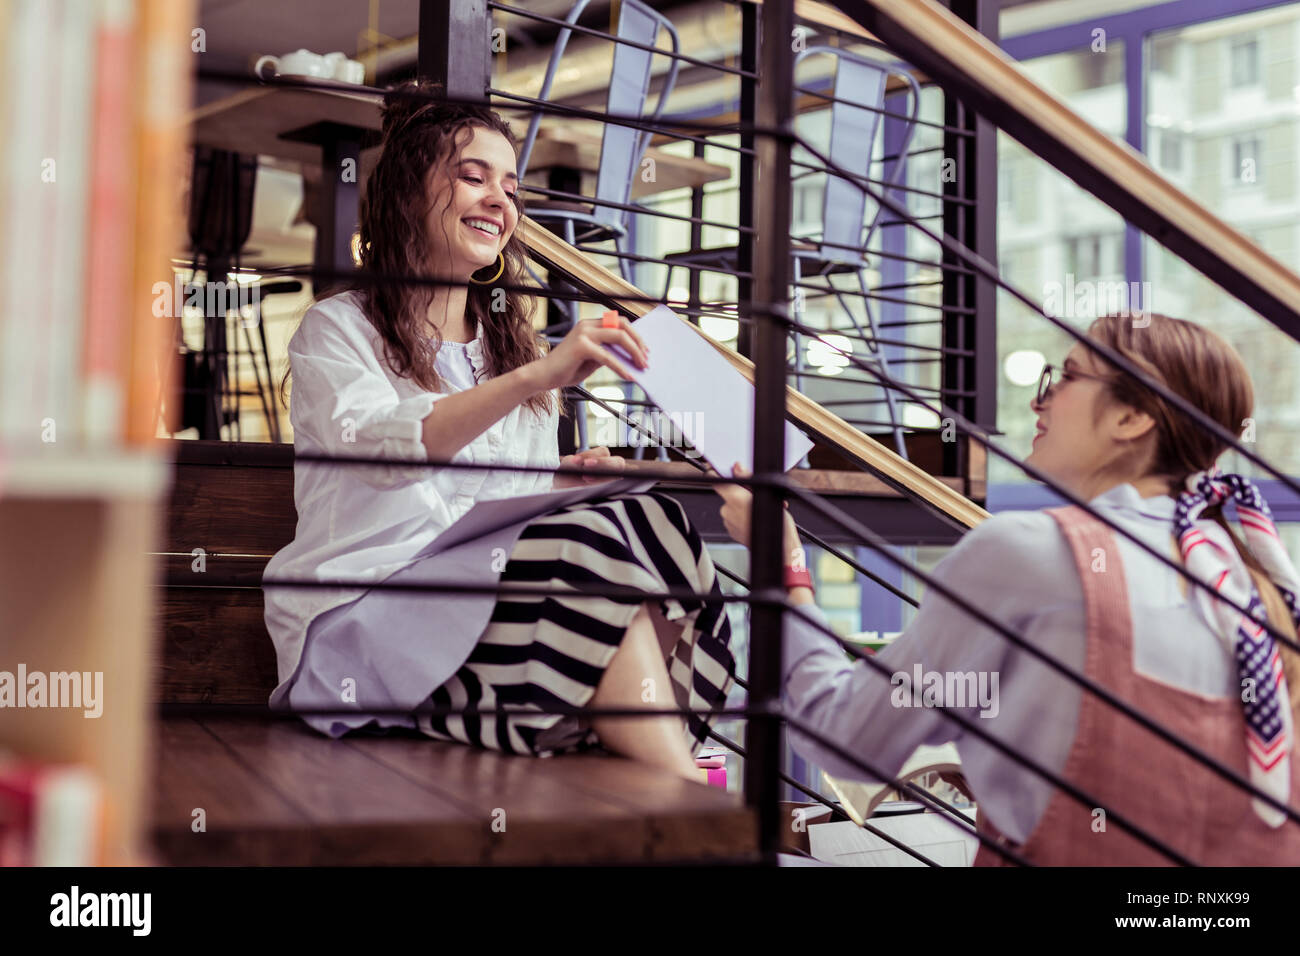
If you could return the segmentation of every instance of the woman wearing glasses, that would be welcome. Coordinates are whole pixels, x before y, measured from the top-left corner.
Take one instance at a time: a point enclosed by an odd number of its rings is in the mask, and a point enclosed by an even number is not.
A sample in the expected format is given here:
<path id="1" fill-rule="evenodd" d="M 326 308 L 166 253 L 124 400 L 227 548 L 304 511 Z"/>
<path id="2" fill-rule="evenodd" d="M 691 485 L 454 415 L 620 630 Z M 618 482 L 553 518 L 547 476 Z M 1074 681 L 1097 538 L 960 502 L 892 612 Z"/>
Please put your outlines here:
<path id="1" fill-rule="evenodd" d="M 1221 474 L 1213 467 L 1226 445 L 1162 399 L 1077 342 L 1059 368 L 1047 367 L 1031 407 L 1038 417 L 1029 463 L 1126 532 L 1173 560 L 1211 589 L 1191 588 L 1179 573 L 1080 508 L 999 513 L 970 530 L 933 571 L 934 578 L 1040 650 L 1235 771 L 1259 791 L 1294 809 L 1300 802 L 1300 756 L 1294 749 L 1300 670 L 1294 650 L 1258 626 L 1264 620 L 1294 643 L 1300 583 L 1256 487 L 1242 476 Z M 884 773 L 894 775 L 917 746 L 955 742 L 979 811 L 981 831 L 1035 863 L 1063 865 L 1168 865 L 1172 859 L 1107 817 L 1117 812 L 1172 852 L 1201 865 L 1300 865 L 1300 825 L 1269 801 L 1248 794 L 932 590 L 903 634 L 876 656 L 893 678 L 846 658 L 841 646 L 793 612 L 786 615 L 783 697 L 790 714 Z M 1189 322 L 1158 315 L 1099 317 L 1088 332 L 1236 436 L 1247 426 L 1254 402 L 1251 380 L 1237 352 L 1216 333 Z M 1082 790 L 1095 803 L 1081 804 L 1035 772 L 946 717 L 934 702 L 962 715 L 1017 752 Z M 793 747 L 833 775 L 870 780 L 866 773 L 799 732 L 790 731 Z M 722 485 L 723 516 L 736 539 L 747 543 L 750 495 L 736 485 Z M 928 687 L 994 688 L 991 698 L 974 693 L 927 696 L 914 683 L 918 673 Z M 793 586 L 790 600 L 824 625 L 808 587 Z M 1239 541 L 1220 513 L 1225 499 L 1234 498 L 1245 542 Z M 1003 855 L 981 845 L 975 865 L 999 865 Z M 799 549 L 799 538 L 787 515 L 786 548 Z M 1213 597 L 1222 594 L 1250 612 L 1249 618 Z"/>

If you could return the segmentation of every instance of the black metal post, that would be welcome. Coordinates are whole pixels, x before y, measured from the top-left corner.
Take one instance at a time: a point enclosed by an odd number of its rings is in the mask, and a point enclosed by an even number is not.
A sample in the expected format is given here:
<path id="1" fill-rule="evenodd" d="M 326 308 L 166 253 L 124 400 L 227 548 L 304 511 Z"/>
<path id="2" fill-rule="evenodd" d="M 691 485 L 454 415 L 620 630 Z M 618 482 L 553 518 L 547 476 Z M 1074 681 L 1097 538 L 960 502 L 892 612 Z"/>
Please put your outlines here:
<path id="1" fill-rule="evenodd" d="M 791 212 L 791 141 L 786 134 L 792 132 L 793 5 L 769 1 L 762 6 L 761 65 L 757 115 L 759 124 L 781 133 L 758 136 L 756 194 L 762 198 L 754 210 L 757 229 L 751 300 L 745 306 L 756 330 L 754 355 L 755 367 L 754 470 L 756 476 L 784 475 L 784 425 L 786 418 L 786 356 Z M 782 722 L 775 716 L 760 715 L 750 718 L 746 743 L 745 799 L 757 811 L 760 852 L 765 863 L 775 863 L 784 821 L 779 813 Z M 755 486 L 750 538 L 752 594 L 782 596 L 784 493 L 775 487 Z M 770 706 L 779 703 L 784 613 L 779 604 L 752 607 L 748 695 L 752 706 Z"/>
<path id="2" fill-rule="evenodd" d="M 491 75 L 490 58 L 490 21 L 486 0 L 420 0 L 417 69 L 420 76 L 443 83 L 448 96 L 454 98 L 487 101 Z"/>
<path id="3" fill-rule="evenodd" d="M 948 252 L 943 253 L 943 305 L 974 309 L 971 314 L 944 313 L 943 346 L 971 350 L 973 355 L 943 355 L 941 400 L 989 432 L 996 433 L 997 358 L 996 285 L 982 276 L 963 273 L 952 268 L 960 263 Z M 971 134 L 944 133 L 944 164 L 956 174 L 942 177 L 945 196 L 973 202 L 944 202 L 943 232 L 995 265 L 997 261 L 996 228 L 997 202 L 996 127 L 952 95 L 945 95 L 945 125 Z M 998 37 L 998 5 L 990 0 L 949 0 L 949 9 L 996 44 Z M 969 442 L 962 440 L 942 444 L 942 475 L 966 475 L 969 468 Z"/>
<path id="4" fill-rule="evenodd" d="M 700 289 L 701 283 L 701 271 L 696 269 L 688 269 L 688 307 L 697 310 L 702 308 Z M 691 190 L 691 218 L 698 220 L 703 218 L 704 187 L 702 183 Z M 697 221 L 690 224 L 690 249 L 697 250 L 702 246 L 702 224 Z M 694 143 L 693 154 L 696 159 L 703 160 L 705 156 L 706 145 L 702 138 Z M 687 317 L 692 324 L 699 325 L 701 320 L 696 313 Z"/>
<path id="5" fill-rule="evenodd" d="M 741 3 L 741 27 L 740 68 L 746 75 L 740 75 L 739 119 L 741 126 L 740 145 L 743 149 L 753 151 L 755 142 L 752 127 L 757 111 L 757 81 L 752 78 L 758 71 L 758 10 L 752 3 Z M 739 156 L 739 176 L 738 225 L 747 230 L 738 233 L 737 252 L 738 285 L 737 303 L 751 302 L 753 292 L 752 279 L 747 276 L 754 276 L 754 190 L 755 158 L 751 152 L 742 152 Z M 737 350 L 742 356 L 753 359 L 753 329 L 746 323 L 741 323 L 738 330 Z"/>
<path id="6" fill-rule="evenodd" d="M 218 315 L 208 315 L 205 308 L 204 327 L 204 344 L 202 360 L 207 370 L 206 383 L 207 387 L 203 397 L 203 417 L 199 429 L 199 440 L 222 440 L 222 427 L 229 424 L 227 412 L 223 399 L 226 393 L 226 377 L 229 366 L 227 358 L 227 317 L 224 312 Z M 206 264 L 206 273 L 208 281 L 226 282 L 231 260 L 223 256 L 209 258 Z"/>
<path id="7" fill-rule="evenodd" d="M 348 135 L 347 128 L 340 128 L 338 137 L 322 139 L 321 196 L 322 215 L 317 225 L 314 258 L 316 267 L 337 272 L 348 272 L 355 268 L 351 245 L 353 233 L 358 226 L 360 190 L 360 158 L 363 144 L 357 130 Z M 322 289 L 331 284 L 329 280 L 317 279 L 318 287 Z"/>

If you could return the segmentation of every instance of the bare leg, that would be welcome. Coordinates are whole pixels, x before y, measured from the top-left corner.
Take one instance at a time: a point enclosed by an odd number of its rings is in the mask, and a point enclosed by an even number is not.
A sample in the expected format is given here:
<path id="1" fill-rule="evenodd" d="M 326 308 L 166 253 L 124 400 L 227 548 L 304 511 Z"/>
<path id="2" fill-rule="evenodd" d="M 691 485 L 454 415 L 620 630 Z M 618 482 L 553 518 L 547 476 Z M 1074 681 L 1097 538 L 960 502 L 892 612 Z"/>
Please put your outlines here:
<path id="1" fill-rule="evenodd" d="M 674 706 L 675 700 L 661 647 L 648 605 L 643 604 L 633 619 L 619 648 L 606 670 L 591 702 L 593 707 L 660 709 Z M 617 717 L 596 717 L 591 719 L 592 727 L 606 747 L 625 756 L 667 769 L 695 782 L 700 782 L 700 776 L 684 739 L 685 727 L 682 719 L 673 715 L 641 718 Z M 648 679 L 653 681 L 654 700 L 643 700 L 644 683 Z"/>

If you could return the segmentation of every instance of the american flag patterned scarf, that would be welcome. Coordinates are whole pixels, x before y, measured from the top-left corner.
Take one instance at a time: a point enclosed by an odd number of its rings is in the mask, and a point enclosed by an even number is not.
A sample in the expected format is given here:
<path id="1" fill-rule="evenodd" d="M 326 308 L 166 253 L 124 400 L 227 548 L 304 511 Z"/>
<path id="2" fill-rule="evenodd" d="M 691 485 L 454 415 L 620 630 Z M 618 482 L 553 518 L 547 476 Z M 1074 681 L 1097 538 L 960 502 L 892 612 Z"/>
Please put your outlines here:
<path id="1" fill-rule="evenodd" d="M 1291 755 L 1294 731 L 1289 695 L 1277 644 L 1259 622 L 1267 623 L 1267 614 L 1258 592 L 1244 568 L 1234 574 L 1232 557 L 1193 525 L 1205 510 L 1230 498 L 1235 502 L 1246 545 L 1278 588 L 1292 616 L 1300 629 L 1300 576 L 1281 543 L 1268 506 L 1255 484 L 1241 475 L 1220 473 L 1217 467 L 1191 475 L 1176 501 L 1174 531 L 1188 572 L 1249 612 L 1249 617 L 1197 587 L 1195 591 L 1202 610 L 1236 661 L 1241 682 L 1251 783 L 1284 803 L 1289 801 Z M 1278 827 L 1287 819 L 1284 813 L 1254 797 L 1251 802 L 1255 813 L 1271 827 Z"/>

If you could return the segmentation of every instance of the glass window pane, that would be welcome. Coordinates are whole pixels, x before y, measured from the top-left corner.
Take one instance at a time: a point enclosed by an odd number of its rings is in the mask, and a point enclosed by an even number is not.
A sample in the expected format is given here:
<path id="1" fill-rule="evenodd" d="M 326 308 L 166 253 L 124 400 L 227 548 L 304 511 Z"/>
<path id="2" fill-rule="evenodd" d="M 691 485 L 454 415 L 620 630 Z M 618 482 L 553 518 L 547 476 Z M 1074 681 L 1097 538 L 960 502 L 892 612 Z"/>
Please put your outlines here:
<path id="1" fill-rule="evenodd" d="M 1151 160 L 1159 171 L 1215 214 L 1293 270 L 1300 266 L 1296 224 L 1300 209 L 1300 169 L 1295 161 L 1299 136 L 1296 44 L 1300 41 L 1300 6 L 1286 6 L 1156 33 L 1148 36 L 1146 139 Z M 1300 470 L 1300 450 L 1291 438 L 1300 422 L 1300 391 L 1293 371 L 1300 358 L 1300 345 L 1151 239 L 1144 242 L 1145 277 L 1154 310 L 1211 326 L 1240 352 L 1254 381 L 1256 452 L 1290 474 Z M 1253 475 L 1263 472 L 1234 452 L 1219 461 L 1223 468 Z M 1165 149 L 1165 139 L 1174 136 L 1182 143 L 1176 151 Z M 1163 67 L 1155 69 L 1157 49 Z"/>
<path id="2" fill-rule="evenodd" d="M 1120 216 L 1003 133 L 998 135 L 998 168 L 1008 171 L 1000 178 L 998 241 L 1000 270 L 1009 283 L 1076 328 L 1083 329 L 1102 310 L 1097 305 L 1115 297 L 1100 295 L 1101 290 L 1127 291 L 1124 263 L 1124 223 Z M 998 411 L 999 443 L 1021 458 L 1029 453 L 1036 417 L 1029 407 L 1038 379 L 1031 360 L 1036 353 L 1046 362 L 1059 362 L 1074 340 L 1004 291 L 998 298 Z M 1100 52 L 1090 48 L 1023 61 L 1021 66 L 1034 79 L 1103 131 L 1121 139 L 1127 122 L 1123 43 L 1111 39 Z M 989 481 L 1021 484 L 1031 480 L 1016 466 L 990 454 Z"/>

